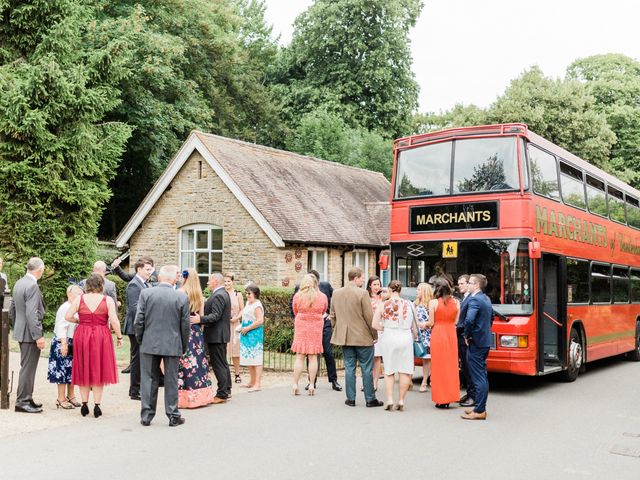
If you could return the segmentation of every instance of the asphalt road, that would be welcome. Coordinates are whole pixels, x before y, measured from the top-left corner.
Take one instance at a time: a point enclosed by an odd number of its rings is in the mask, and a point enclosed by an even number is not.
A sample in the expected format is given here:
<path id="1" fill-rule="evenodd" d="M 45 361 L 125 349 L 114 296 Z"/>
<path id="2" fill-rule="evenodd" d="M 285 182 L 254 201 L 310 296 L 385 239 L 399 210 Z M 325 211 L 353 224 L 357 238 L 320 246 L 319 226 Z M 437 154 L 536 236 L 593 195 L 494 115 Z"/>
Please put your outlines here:
<path id="1" fill-rule="evenodd" d="M 428 394 L 410 392 L 404 412 L 387 412 L 379 408 L 366 408 L 360 392 L 356 409 L 344 406 L 344 395 L 333 391 L 322 381 L 315 397 L 293 397 L 288 388 L 276 388 L 248 395 L 239 395 L 227 404 L 183 412 L 187 424 L 171 429 L 163 414 L 157 416 L 151 427 L 141 427 L 137 415 L 108 415 L 96 420 L 92 416 L 79 423 L 54 429 L 0 438 L 0 480 L 84 478 L 90 480 L 119 478 L 134 479 L 355 479 L 490 479 L 546 479 L 583 478 L 617 480 L 640 479 L 640 364 L 613 359 L 595 364 L 575 382 L 568 385 L 552 378 L 492 376 L 487 422 L 460 420 L 461 409 L 435 410 Z"/>

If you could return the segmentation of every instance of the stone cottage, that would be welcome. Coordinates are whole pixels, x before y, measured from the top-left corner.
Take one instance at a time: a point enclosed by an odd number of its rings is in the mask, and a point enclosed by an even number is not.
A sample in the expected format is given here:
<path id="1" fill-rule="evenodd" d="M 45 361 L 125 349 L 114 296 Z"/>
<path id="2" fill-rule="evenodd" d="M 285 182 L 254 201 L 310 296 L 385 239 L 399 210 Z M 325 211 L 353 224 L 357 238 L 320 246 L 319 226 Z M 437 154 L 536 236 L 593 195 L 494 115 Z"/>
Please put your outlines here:
<path id="1" fill-rule="evenodd" d="M 196 268 L 203 284 L 212 271 L 234 271 L 238 285 L 251 280 L 262 286 L 292 286 L 312 267 L 335 287 L 343 286 L 348 271 L 354 265 L 362 268 L 367 276 L 379 273 L 377 262 L 380 252 L 389 246 L 390 184 L 382 174 L 232 139 L 193 131 L 116 239 L 118 248 L 129 248 L 132 264 L 138 256 L 149 255 L 160 265 L 170 263 Z"/>

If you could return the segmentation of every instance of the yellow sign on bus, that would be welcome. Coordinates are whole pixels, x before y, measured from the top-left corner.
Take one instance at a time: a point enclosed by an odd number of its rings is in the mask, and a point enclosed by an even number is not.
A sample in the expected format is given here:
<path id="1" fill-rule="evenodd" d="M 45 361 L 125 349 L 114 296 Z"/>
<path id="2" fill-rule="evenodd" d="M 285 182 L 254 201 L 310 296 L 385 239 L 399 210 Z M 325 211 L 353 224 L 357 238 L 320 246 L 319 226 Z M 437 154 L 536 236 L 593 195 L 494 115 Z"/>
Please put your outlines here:
<path id="1" fill-rule="evenodd" d="M 442 257 L 445 258 L 457 258 L 457 251 L 458 243 L 456 242 L 443 242 L 442 251 Z"/>

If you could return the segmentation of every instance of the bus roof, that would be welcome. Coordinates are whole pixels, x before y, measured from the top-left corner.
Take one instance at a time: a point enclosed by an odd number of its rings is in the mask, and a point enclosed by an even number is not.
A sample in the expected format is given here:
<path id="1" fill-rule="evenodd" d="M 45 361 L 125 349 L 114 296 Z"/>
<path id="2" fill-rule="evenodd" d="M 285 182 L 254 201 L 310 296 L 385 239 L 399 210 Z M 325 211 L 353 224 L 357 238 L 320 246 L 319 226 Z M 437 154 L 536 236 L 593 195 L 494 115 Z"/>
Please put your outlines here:
<path id="1" fill-rule="evenodd" d="M 590 175 L 596 177 L 614 187 L 640 200 L 640 191 L 627 184 L 596 166 L 582 159 L 530 130 L 525 123 L 507 123 L 505 124 L 497 124 L 452 128 L 400 138 L 394 141 L 394 150 L 400 150 L 435 141 L 466 137 L 506 135 L 520 135 L 526 137 L 529 141 L 581 169 Z"/>

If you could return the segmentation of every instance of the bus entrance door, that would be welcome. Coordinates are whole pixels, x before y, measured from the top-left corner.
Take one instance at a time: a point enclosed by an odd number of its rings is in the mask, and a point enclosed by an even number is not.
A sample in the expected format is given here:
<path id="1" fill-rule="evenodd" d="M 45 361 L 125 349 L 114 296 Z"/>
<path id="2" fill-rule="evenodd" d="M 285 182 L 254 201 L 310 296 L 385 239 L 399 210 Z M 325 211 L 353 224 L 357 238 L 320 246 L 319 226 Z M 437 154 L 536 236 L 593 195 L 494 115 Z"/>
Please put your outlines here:
<path id="1" fill-rule="evenodd" d="M 564 297 L 562 285 L 563 269 L 564 263 L 561 257 L 544 253 L 540 261 L 539 282 L 538 333 L 538 371 L 542 373 L 550 373 L 561 370 L 563 366 L 563 334 L 566 322 L 566 304 Z"/>

